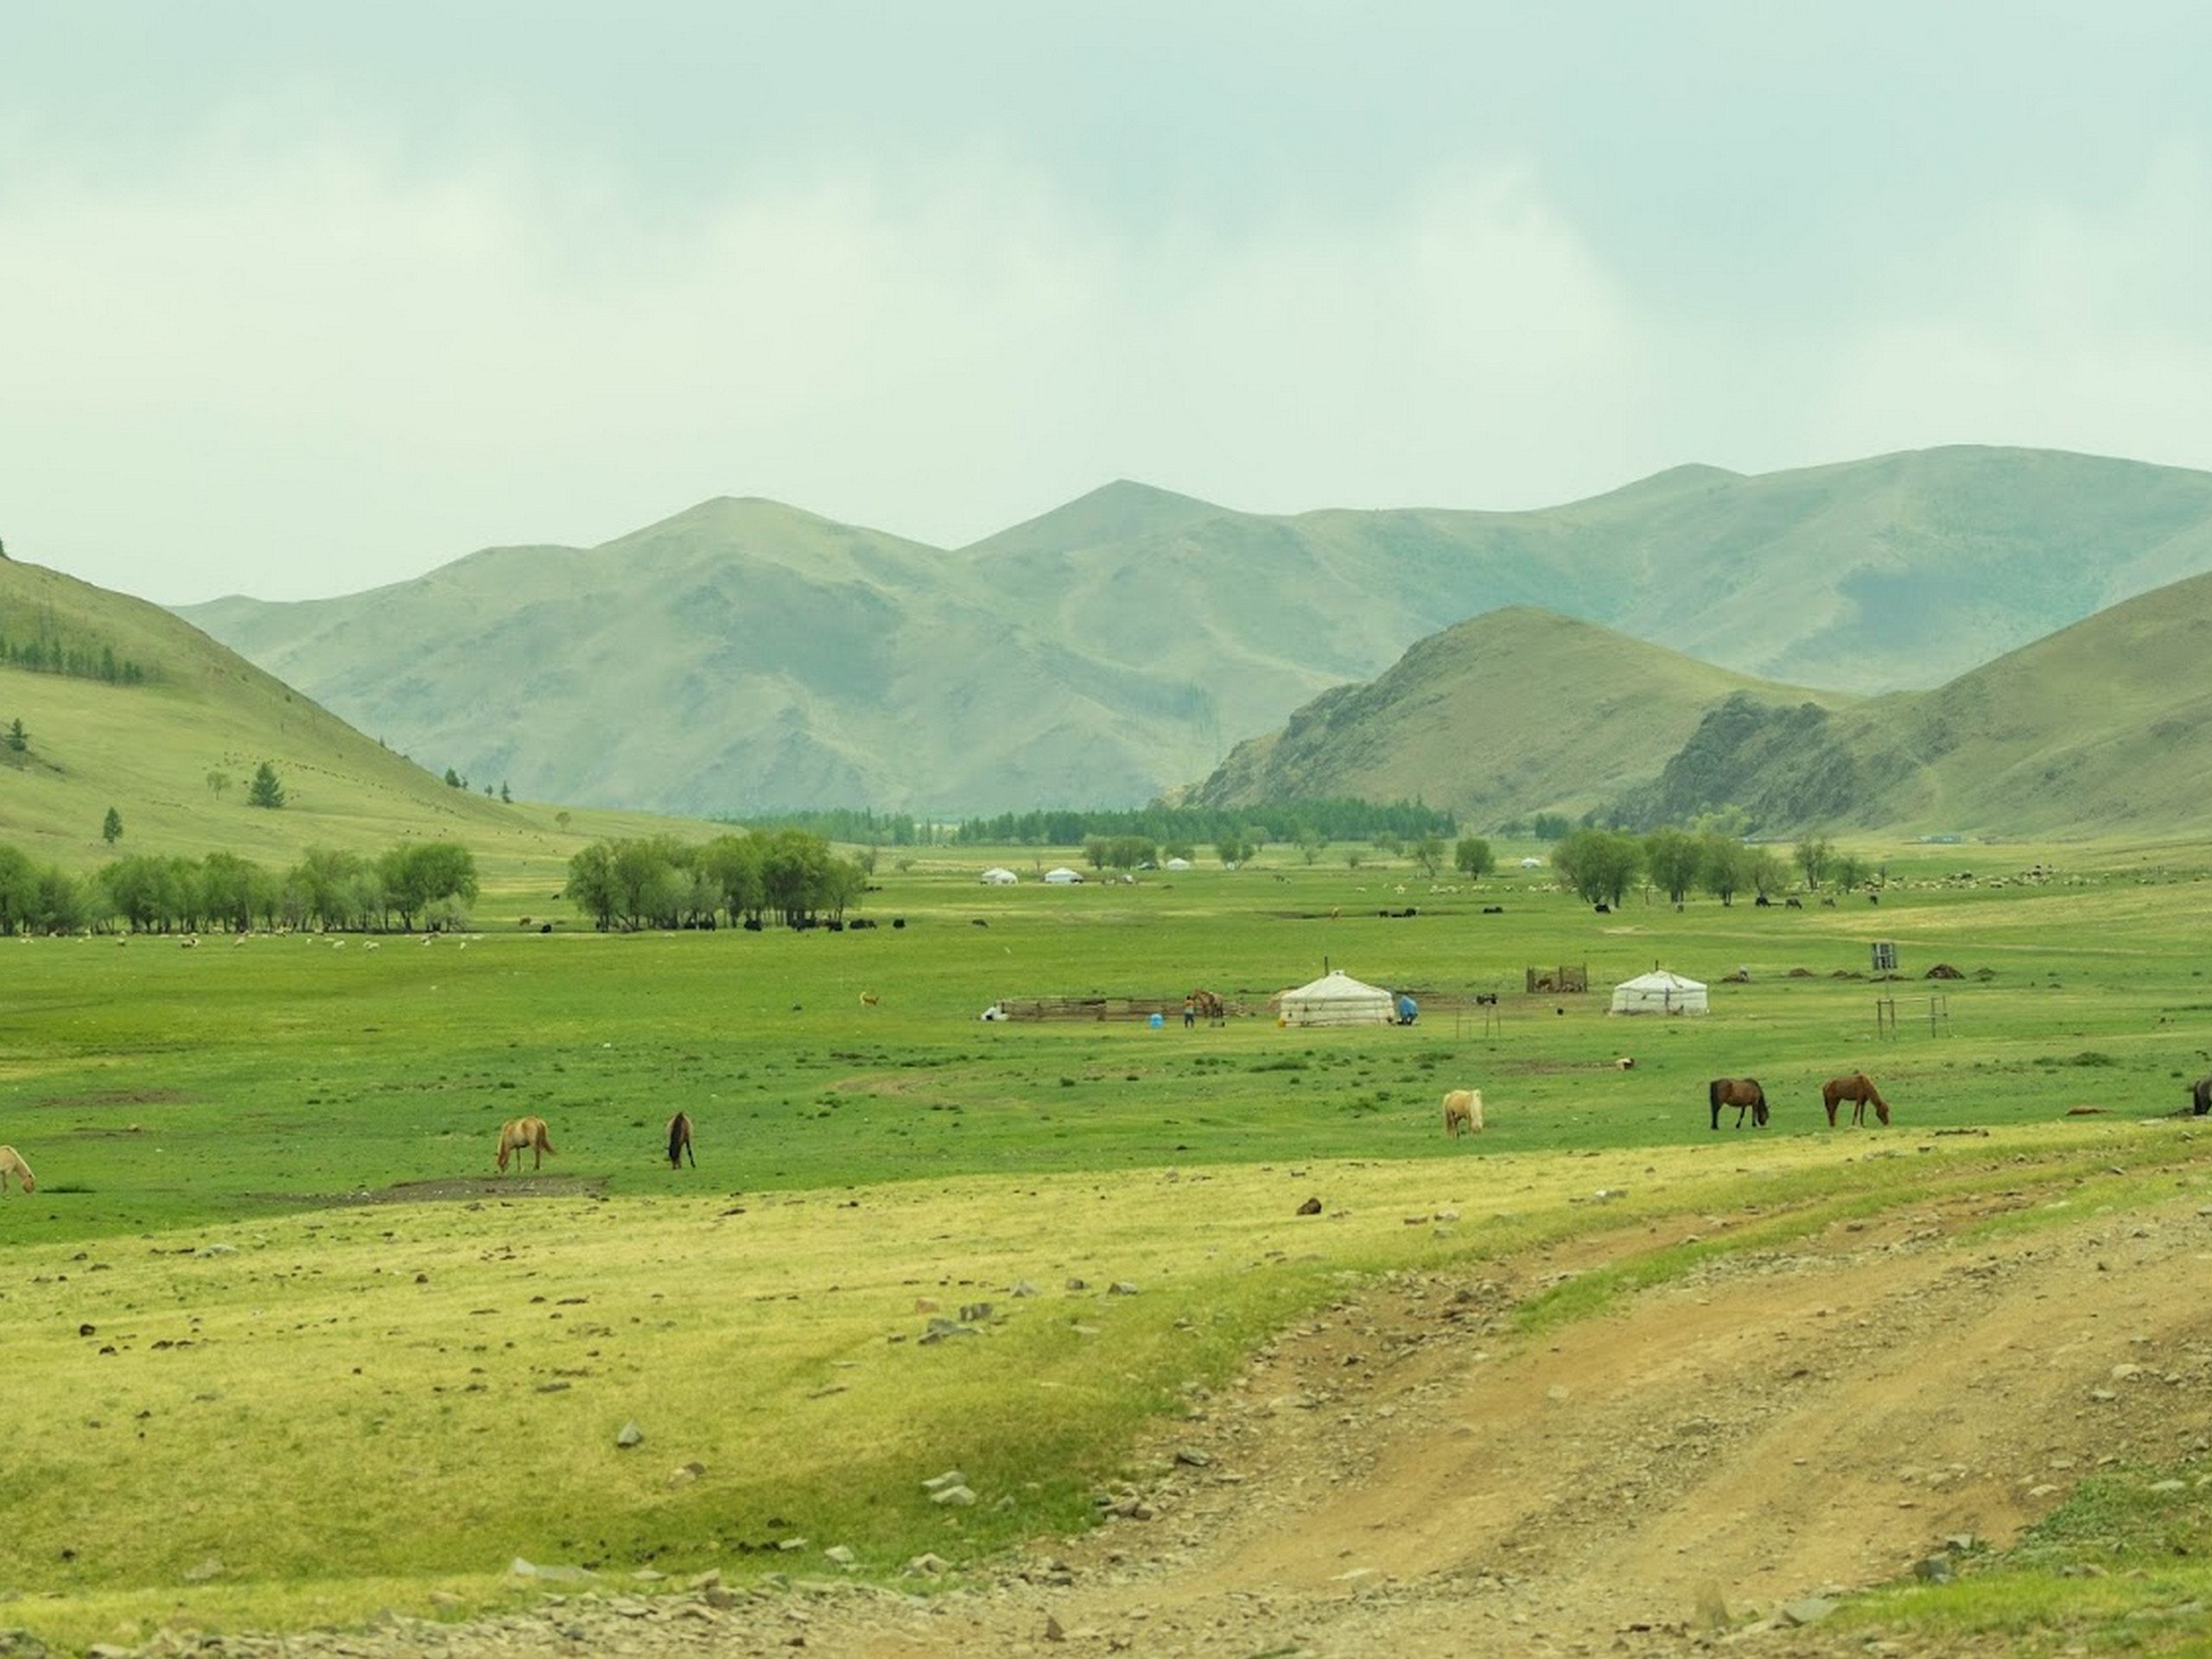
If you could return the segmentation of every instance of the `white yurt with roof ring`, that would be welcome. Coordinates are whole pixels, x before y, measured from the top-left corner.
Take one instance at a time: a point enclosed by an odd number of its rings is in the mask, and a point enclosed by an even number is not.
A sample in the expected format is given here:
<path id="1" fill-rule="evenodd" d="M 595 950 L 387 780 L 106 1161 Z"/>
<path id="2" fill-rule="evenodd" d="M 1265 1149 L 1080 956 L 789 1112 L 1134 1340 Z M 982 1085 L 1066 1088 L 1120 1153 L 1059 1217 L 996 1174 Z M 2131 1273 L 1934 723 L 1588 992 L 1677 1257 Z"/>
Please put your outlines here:
<path id="1" fill-rule="evenodd" d="M 1395 1022 L 1395 1001 L 1389 991 L 1357 980 L 1341 969 L 1334 969 L 1303 986 L 1281 993 L 1278 1000 L 1279 1014 L 1284 1025 L 1306 1027 L 1387 1025 Z"/>
<path id="2" fill-rule="evenodd" d="M 1613 1014 L 1706 1014 L 1708 1011 L 1707 987 L 1703 983 L 1656 967 L 1652 971 L 1623 982 L 1614 988 L 1610 1010 Z"/>

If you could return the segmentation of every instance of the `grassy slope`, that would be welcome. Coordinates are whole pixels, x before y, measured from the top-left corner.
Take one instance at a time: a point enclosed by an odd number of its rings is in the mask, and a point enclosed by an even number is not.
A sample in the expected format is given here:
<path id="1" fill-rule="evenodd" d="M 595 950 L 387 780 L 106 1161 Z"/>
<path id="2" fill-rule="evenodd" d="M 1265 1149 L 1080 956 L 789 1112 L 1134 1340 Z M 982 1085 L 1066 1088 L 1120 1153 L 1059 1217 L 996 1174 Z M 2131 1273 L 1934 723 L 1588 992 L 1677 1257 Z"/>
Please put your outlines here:
<path id="1" fill-rule="evenodd" d="M 1649 777 L 1662 760 L 1691 734 L 1704 711 L 1734 692 L 1747 691 L 1770 703 L 1847 705 L 1849 699 L 1760 683 L 1591 626 L 1541 612 L 1517 609 L 1491 613 L 1423 641 L 1371 685 L 1332 693 L 1296 714 L 1282 734 L 1240 748 L 1192 798 L 1209 805 L 1303 796 L 1353 795 L 1379 799 L 1422 798 L 1480 826 L 1547 808 L 1580 814 Z"/>
<path id="2" fill-rule="evenodd" d="M 291 863 L 309 845 L 377 853 L 406 836 L 431 836 L 469 843 L 492 880 L 552 880 L 569 854 L 592 836 L 642 821 L 625 815 L 578 813 L 561 830 L 550 807 L 507 806 L 478 794 L 452 789 L 411 761 L 363 737 L 319 706 L 161 608 L 31 564 L 0 562 L 0 634 L 22 634 L 42 615 L 67 637 L 105 643 L 149 673 L 144 685 L 121 686 L 0 666 L 0 726 L 20 718 L 31 741 L 26 756 L 0 755 L 0 838 L 41 861 L 82 869 L 111 855 L 99 832 L 110 805 L 121 814 L 125 834 L 112 851 L 192 857 L 222 849 L 275 867 Z M 262 760 L 275 764 L 289 800 L 278 811 L 247 807 L 246 785 Z M 232 780 L 219 797 L 206 779 L 219 770 Z"/>
<path id="3" fill-rule="evenodd" d="M 1329 684 L 1374 676 L 1422 637 L 1501 606 L 1540 605 L 1748 674 L 1861 691 L 1934 683 L 2139 590 L 2212 566 L 2212 476 L 2077 455 L 1956 448 L 1753 478 L 1686 467 L 1595 499 L 1536 512 L 1329 512 L 1268 518 L 1122 483 L 954 553 L 758 502 L 712 502 L 599 550 L 519 550 L 466 560 L 417 583 L 302 607 L 228 601 L 186 613 L 368 729 L 430 760 L 541 796 L 724 811 L 830 802 L 960 810 L 1137 799 L 1202 774 L 1239 738 L 1269 728 Z"/>

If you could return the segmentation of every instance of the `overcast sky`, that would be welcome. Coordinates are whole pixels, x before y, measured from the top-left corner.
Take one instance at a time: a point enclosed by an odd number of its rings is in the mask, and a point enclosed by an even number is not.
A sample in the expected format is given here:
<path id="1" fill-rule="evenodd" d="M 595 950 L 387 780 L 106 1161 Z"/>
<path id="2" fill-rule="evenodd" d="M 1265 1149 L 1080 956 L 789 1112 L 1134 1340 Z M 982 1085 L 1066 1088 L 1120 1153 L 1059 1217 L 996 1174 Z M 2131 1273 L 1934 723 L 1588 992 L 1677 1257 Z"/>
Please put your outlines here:
<path id="1" fill-rule="evenodd" d="M 0 536 L 11 555 L 162 601 L 343 594 L 416 575 L 489 543 L 601 542 L 717 494 L 755 495 L 951 547 L 1126 476 L 1262 512 L 1332 505 L 1550 505 L 1692 460 L 1752 473 L 1952 442 L 2050 446 L 2212 468 L 2212 10 L 2197 0 L 1605 3 L 796 3 L 0 1 Z"/>

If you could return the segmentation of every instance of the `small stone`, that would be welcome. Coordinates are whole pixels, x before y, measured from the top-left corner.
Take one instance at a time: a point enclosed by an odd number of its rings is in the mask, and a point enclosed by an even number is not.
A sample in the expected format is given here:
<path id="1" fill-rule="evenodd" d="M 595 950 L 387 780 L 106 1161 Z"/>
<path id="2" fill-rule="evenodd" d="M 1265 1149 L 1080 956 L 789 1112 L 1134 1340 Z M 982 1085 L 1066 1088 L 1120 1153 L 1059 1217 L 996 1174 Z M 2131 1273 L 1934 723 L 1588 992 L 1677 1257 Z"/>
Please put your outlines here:
<path id="1" fill-rule="evenodd" d="M 855 1552 L 847 1546 L 837 1545 L 828 1548 L 823 1553 L 825 1559 L 842 1567 L 849 1569 L 857 1566 L 857 1557 Z"/>
<path id="2" fill-rule="evenodd" d="M 1298 1208 L 1296 1213 L 1300 1216 L 1321 1215 L 1323 1209 L 1322 1202 L 1318 1196 L 1307 1198 Z"/>
<path id="3" fill-rule="evenodd" d="M 970 1507 L 977 1501 L 976 1493 L 964 1484 L 944 1487 L 931 1493 L 931 1502 L 942 1506 L 957 1507 Z"/>
<path id="4" fill-rule="evenodd" d="M 1797 1599 L 1783 1605 L 1777 1611 L 1778 1618 L 1793 1626 L 1805 1626 L 1820 1622 L 1833 1614 L 1837 1604 L 1822 1598 L 1812 1597 Z"/>
<path id="5" fill-rule="evenodd" d="M 927 1552 L 911 1559 L 906 1565 L 905 1572 L 907 1576 L 940 1576 L 949 1569 L 949 1563 L 933 1552 Z"/>
<path id="6" fill-rule="evenodd" d="M 1139 1294 L 1138 1287 L 1134 1283 L 1123 1281 L 1116 1281 L 1109 1285 L 1107 1294 L 1110 1296 L 1133 1296 Z"/>
<path id="7" fill-rule="evenodd" d="M 614 1441 L 619 1447 L 627 1449 L 641 1444 L 645 1438 L 642 1429 L 633 1419 L 626 1423 L 617 1434 Z"/>
<path id="8" fill-rule="evenodd" d="M 957 1469 L 950 1469 L 935 1477 L 927 1478 L 921 1483 L 925 1490 L 933 1492 L 955 1485 L 966 1484 L 964 1473 Z"/>

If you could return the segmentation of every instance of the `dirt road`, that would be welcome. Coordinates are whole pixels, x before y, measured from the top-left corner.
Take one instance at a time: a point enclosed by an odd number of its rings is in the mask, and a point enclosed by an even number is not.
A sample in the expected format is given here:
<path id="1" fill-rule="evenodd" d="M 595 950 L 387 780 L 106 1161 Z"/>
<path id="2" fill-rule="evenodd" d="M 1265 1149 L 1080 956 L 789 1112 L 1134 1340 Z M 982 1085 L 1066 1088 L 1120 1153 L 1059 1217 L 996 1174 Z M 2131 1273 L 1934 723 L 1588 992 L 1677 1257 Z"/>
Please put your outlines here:
<path id="1" fill-rule="evenodd" d="M 1510 1333 L 1508 1310 L 1557 1277 L 1730 1224 L 1713 1217 L 1637 1227 L 1463 1277 L 1430 1274 L 1376 1285 L 1275 1343 L 1154 1446 L 1096 1533 L 1040 1546 L 993 1587 L 925 1597 L 825 1585 L 762 1596 L 711 1588 L 678 1596 L 572 1595 L 519 1616 L 458 1627 L 408 1622 L 344 1640 L 352 1655 L 556 1652 L 761 1655 L 803 1650 L 871 1659 L 1123 1652 L 1213 1656 L 1676 1654 L 1718 1645 L 1770 1655 L 1923 1651 L 1910 1640 L 1834 1631 L 1820 1603 L 1913 1573 L 1916 1563 L 1974 1545 L 2002 1547 L 2101 1465 L 2212 1465 L 2212 1306 L 2202 1292 L 2212 1213 L 2190 1197 L 2115 1220 L 2086 1217 L 1961 1243 L 1968 1224 L 2037 1198 L 1991 1195 L 1845 1224 L 1777 1251 L 1733 1255 L 1606 1314 L 1533 1339 Z"/>

